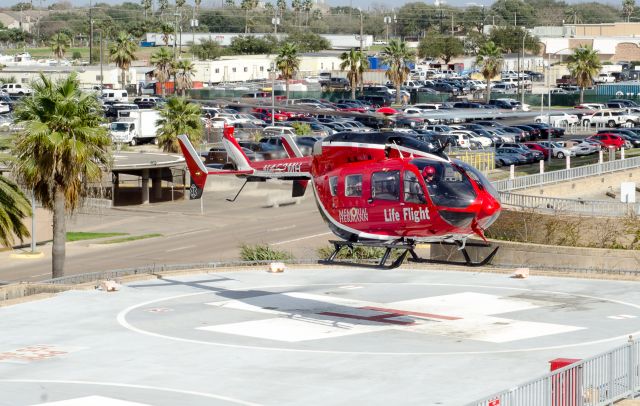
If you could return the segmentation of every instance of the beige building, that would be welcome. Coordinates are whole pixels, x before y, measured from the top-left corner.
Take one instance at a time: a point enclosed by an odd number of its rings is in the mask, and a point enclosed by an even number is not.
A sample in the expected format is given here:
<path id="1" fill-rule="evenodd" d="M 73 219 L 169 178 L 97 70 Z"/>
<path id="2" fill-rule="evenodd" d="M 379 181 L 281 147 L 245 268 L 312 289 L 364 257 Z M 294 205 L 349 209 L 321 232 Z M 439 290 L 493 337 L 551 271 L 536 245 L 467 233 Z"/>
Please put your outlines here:
<path id="1" fill-rule="evenodd" d="M 565 26 L 572 30 L 573 37 L 633 37 L 637 36 L 640 37 L 640 23 L 636 22 L 614 22 L 616 23 L 596 24 L 567 24 Z"/>

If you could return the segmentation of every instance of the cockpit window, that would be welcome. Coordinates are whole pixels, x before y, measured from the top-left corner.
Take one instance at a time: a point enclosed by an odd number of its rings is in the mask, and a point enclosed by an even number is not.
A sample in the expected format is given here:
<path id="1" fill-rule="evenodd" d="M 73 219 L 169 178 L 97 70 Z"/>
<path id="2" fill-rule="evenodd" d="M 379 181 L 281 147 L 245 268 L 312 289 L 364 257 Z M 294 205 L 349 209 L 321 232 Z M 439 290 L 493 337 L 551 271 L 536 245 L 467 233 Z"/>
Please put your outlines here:
<path id="1" fill-rule="evenodd" d="M 345 196 L 350 197 L 358 197 L 362 196 L 362 175 L 349 175 L 345 177 Z"/>
<path id="2" fill-rule="evenodd" d="M 418 178 L 413 172 L 409 171 L 404 171 L 404 202 L 424 204 L 426 201 L 423 189 L 419 182 Z"/>
<path id="3" fill-rule="evenodd" d="M 434 203 L 439 206 L 462 208 L 466 207 L 475 200 L 476 194 L 469 178 L 462 169 L 448 162 L 440 161 L 434 161 L 426 159 L 415 159 L 410 162 L 417 167 L 424 178 L 428 193 Z"/>
<path id="4" fill-rule="evenodd" d="M 371 185 L 371 195 L 373 199 L 386 200 L 399 200 L 400 178 L 400 171 L 384 171 L 382 172 L 375 172 L 372 174 Z"/>
<path id="5" fill-rule="evenodd" d="M 487 191 L 498 201 L 500 201 L 498 192 L 492 184 L 478 169 L 471 165 L 465 162 L 460 160 L 454 159 L 453 162 L 462 169 L 476 182 L 479 187 L 483 188 Z"/>

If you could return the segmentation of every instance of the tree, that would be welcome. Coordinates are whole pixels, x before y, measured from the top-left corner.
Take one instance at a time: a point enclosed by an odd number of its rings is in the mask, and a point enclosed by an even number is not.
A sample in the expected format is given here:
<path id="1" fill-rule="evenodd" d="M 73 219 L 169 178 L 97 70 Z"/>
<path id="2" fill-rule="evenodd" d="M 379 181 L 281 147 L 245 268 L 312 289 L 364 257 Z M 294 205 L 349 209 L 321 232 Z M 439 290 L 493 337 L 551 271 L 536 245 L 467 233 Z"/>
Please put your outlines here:
<path id="1" fill-rule="evenodd" d="M 593 80 L 598 74 L 602 66 L 599 59 L 598 54 L 594 49 L 590 47 L 583 46 L 574 50 L 573 54 L 569 56 L 568 68 L 572 76 L 580 88 L 580 103 L 583 103 L 584 97 L 584 89 L 593 85 Z"/>
<path id="2" fill-rule="evenodd" d="M 172 72 L 172 65 L 173 59 L 172 55 L 167 48 L 159 48 L 156 52 L 152 54 L 150 60 L 151 64 L 155 67 L 155 76 L 157 80 L 161 82 L 161 93 L 164 98 L 165 94 L 165 82 L 169 80 Z"/>
<path id="3" fill-rule="evenodd" d="M 152 7 L 152 0 L 143 0 L 142 3 L 144 10 L 144 16 L 145 20 L 147 19 L 150 14 Z"/>
<path id="4" fill-rule="evenodd" d="M 410 70 L 407 64 L 413 59 L 414 55 L 413 52 L 409 50 L 405 42 L 400 40 L 392 39 L 389 43 L 383 50 L 381 54 L 383 61 L 389 67 L 385 73 L 386 77 L 395 85 L 396 91 L 396 103 L 401 104 L 401 84 L 407 80 Z"/>
<path id="5" fill-rule="evenodd" d="M 285 41 L 296 45 L 299 52 L 317 52 L 323 50 L 329 49 L 331 46 L 330 42 L 325 38 L 319 35 L 309 31 L 295 31 L 288 35 Z"/>
<path id="6" fill-rule="evenodd" d="M 352 49 L 350 51 L 342 53 L 340 57 L 342 61 L 340 65 L 340 70 L 348 70 L 347 77 L 350 82 L 351 92 L 351 98 L 355 100 L 355 91 L 358 84 L 362 79 L 362 74 L 368 65 L 368 60 L 363 52 Z"/>
<path id="7" fill-rule="evenodd" d="M 482 45 L 478 52 L 475 63 L 477 67 L 478 67 L 486 82 L 486 102 L 488 103 L 490 99 L 491 86 L 490 85 L 491 79 L 500 73 L 503 61 L 502 53 L 502 49 L 493 42 L 492 41 L 488 41 Z"/>
<path id="8" fill-rule="evenodd" d="M 313 3 L 312 0 L 303 0 L 302 3 L 302 10 L 305 12 L 306 16 L 306 25 L 310 24 L 309 23 L 309 19 L 310 13 L 313 7 Z"/>
<path id="9" fill-rule="evenodd" d="M 296 15 L 295 24 L 296 29 L 299 29 L 300 23 L 300 13 L 303 7 L 302 0 L 291 0 L 291 6 L 294 11 Z"/>
<path id="10" fill-rule="evenodd" d="M 196 71 L 194 66 L 192 62 L 188 60 L 181 60 L 176 63 L 174 68 L 176 72 L 176 90 L 180 90 L 183 97 L 186 95 L 186 90 L 191 89 L 193 85 L 192 78 Z"/>
<path id="11" fill-rule="evenodd" d="M 157 122 L 158 128 L 158 139 L 159 145 L 165 152 L 174 153 L 180 152 L 177 136 L 183 134 L 187 135 L 192 144 L 197 145 L 201 142 L 203 134 L 203 126 L 201 118 L 201 110 L 199 105 L 188 102 L 185 98 L 175 97 L 171 97 L 159 112 L 160 118 Z"/>
<path id="12" fill-rule="evenodd" d="M 235 7 L 235 0 L 225 0 L 224 5 L 228 8 Z"/>
<path id="13" fill-rule="evenodd" d="M 249 35 L 241 35 L 232 39 L 228 49 L 234 54 L 244 55 L 269 54 L 275 51 L 278 45 L 276 37 L 272 36 L 267 36 L 260 38 Z"/>
<path id="14" fill-rule="evenodd" d="M 635 0 L 623 0 L 622 5 L 622 11 L 626 18 L 626 21 L 629 22 L 630 18 L 630 17 L 633 13 L 635 8 Z"/>
<path id="15" fill-rule="evenodd" d="M 163 17 L 165 13 L 168 9 L 169 5 L 169 1 L 167 0 L 158 0 L 158 8 L 160 15 L 161 19 Z"/>
<path id="16" fill-rule="evenodd" d="M 191 51 L 198 59 L 203 60 L 213 60 L 217 59 L 221 56 L 223 52 L 222 48 L 218 42 L 210 39 L 204 39 L 199 44 L 191 45 Z"/>
<path id="17" fill-rule="evenodd" d="M 31 207 L 30 203 L 16 184 L 4 177 L 0 176 L 0 246 L 9 247 L 13 246 L 16 236 L 22 242 L 24 237 L 29 237 L 29 231 L 22 221 L 26 217 L 31 216 Z"/>
<path id="18" fill-rule="evenodd" d="M 289 80 L 293 78 L 299 69 L 300 63 L 300 59 L 298 55 L 298 50 L 296 45 L 288 42 L 285 42 L 279 50 L 276 60 L 276 67 L 280 70 L 281 76 L 286 82 L 286 98 L 289 99 Z"/>
<path id="19" fill-rule="evenodd" d="M 423 38 L 418 45 L 418 56 L 421 58 L 438 58 L 443 60 L 445 64 L 448 64 L 452 58 L 464 54 L 464 45 L 461 40 L 453 36 L 431 33 L 431 34 Z"/>
<path id="20" fill-rule="evenodd" d="M 526 50 L 534 53 L 538 53 L 540 48 L 540 42 L 538 38 L 529 34 L 524 28 L 513 26 L 506 26 L 502 27 L 497 27 L 492 30 L 488 38 L 495 44 L 503 49 L 504 52 L 511 53 L 522 53 L 523 36 L 525 41 L 524 44 Z"/>
<path id="21" fill-rule="evenodd" d="M 66 34 L 62 33 L 57 33 L 51 38 L 50 45 L 55 56 L 58 61 L 63 58 L 67 50 L 70 46 L 70 39 Z"/>
<path id="22" fill-rule="evenodd" d="M 281 16 L 282 15 L 283 15 L 287 8 L 287 4 L 286 0 L 276 0 L 276 7 L 279 11 Z"/>
<path id="23" fill-rule="evenodd" d="M 19 2 L 21 3 L 17 3 L 12 6 L 11 5 L 11 10 L 14 11 L 22 11 L 29 10 L 33 9 L 33 4 L 29 2 Z"/>
<path id="24" fill-rule="evenodd" d="M 165 46 L 168 46 L 169 41 L 172 34 L 174 34 L 174 28 L 171 24 L 165 23 L 163 23 L 160 30 L 162 35 L 162 39 L 164 43 Z"/>
<path id="25" fill-rule="evenodd" d="M 505 25 L 512 25 L 532 27 L 537 23 L 535 16 L 535 10 L 529 3 L 522 0 L 497 0 L 492 5 L 490 10 L 492 15 L 496 15 L 496 21 Z"/>
<path id="26" fill-rule="evenodd" d="M 45 209 L 53 211 L 52 278 L 64 276 L 66 229 L 65 217 L 81 207 L 83 198 L 87 196 L 92 182 L 98 182 L 102 179 L 103 169 L 110 166 L 111 158 L 107 148 L 111 143 L 106 129 L 100 125 L 103 121 L 100 104 L 94 95 L 82 92 L 75 73 L 56 82 L 41 73 L 39 80 L 32 84 L 34 93 L 32 97 L 22 99 L 16 108 L 16 120 L 24 125 L 24 130 L 17 134 L 12 152 L 16 159 L 11 165 L 19 183 L 34 191 L 35 197 Z"/>
<path id="27" fill-rule="evenodd" d="M 258 4 L 258 0 L 241 0 L 241 7 L 245 12 L 245 33 L 249 33 L 249 20 L 248 16 L 250 11 L 256 8 Z"/>
<path id="28" fill-rule="evenodd" d="M 131 36 L 125 32 L 120 32 L 115 40 L 109 45 L 109 56 L 111 61 L 114 62 L 121 71 L 121 81 L 124 89 L 126 85 L 126 72 L 129 68 L 132 61 L 136 60 L 135 53 L 137 49 L 137 44 Z"/>

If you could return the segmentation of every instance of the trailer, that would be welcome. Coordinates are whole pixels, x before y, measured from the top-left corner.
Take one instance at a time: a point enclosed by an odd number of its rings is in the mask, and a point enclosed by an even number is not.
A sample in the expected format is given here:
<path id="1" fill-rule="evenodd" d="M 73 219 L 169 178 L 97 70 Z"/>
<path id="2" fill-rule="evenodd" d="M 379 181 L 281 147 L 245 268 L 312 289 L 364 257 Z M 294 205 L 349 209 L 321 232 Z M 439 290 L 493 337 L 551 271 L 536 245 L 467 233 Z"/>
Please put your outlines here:
<path id="1" fill-rule="evenodd" d="M 130 110 L 127 117 L 120 117 L 117 121 L 110 123 L 110 135 L 114 143 L 125 143 L 134 146 L 146 142 L 158 143 L 157 136 L 158 126 L 157 122 L 160 118 L 158 110 Z"/>

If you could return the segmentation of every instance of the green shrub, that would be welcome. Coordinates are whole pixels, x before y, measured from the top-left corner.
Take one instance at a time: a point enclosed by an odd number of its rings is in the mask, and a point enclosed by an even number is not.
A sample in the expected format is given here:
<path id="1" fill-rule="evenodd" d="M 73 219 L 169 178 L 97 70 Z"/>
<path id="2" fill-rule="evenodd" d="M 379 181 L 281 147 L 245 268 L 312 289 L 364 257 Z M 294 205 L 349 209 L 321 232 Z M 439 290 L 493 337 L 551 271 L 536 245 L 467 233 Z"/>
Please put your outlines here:
<path id="1" fill-rule="evenodd" d="M 312 134 L 312 130 L 309 124 L 300 122 L 296 122 L 292 124 L 292 125 L 297 135 L 301 136 L 308 135 Z"/>
<path id="2" fill-rule="evenodd" d="M 264 244 L 251 245 L 243 244 L 240 248 L 240 256 L 242 261 L 280 261 L 293 259 L 293 257 L 290 253 L 283 251 L 275 250 L 268 245 Z"/>
<path id="3" fill-rule="evenodd" d="M 337 254 L 336 259 L 359 260 L 380 260 L 386 251 L 386 248 L 376 247 L 357 246 L 352 248 L 346 247 L 342 248 L 338 255 Z M 326 246 L 318 249 L 317 254 L 319 258 L 324 259 L 328 258 L 334 252 L 334 247 L 330 246 Z M 391 257 L 395 259 L 400 254 L 400 250 L 393 250 Z"/>
<path id="4" fill-rule="evenodd" d="M 82 58 L 82 56 L 81 52 L 76 50 L 72 54 L 72 59 L 74 60 L 78 60 Z"/>

